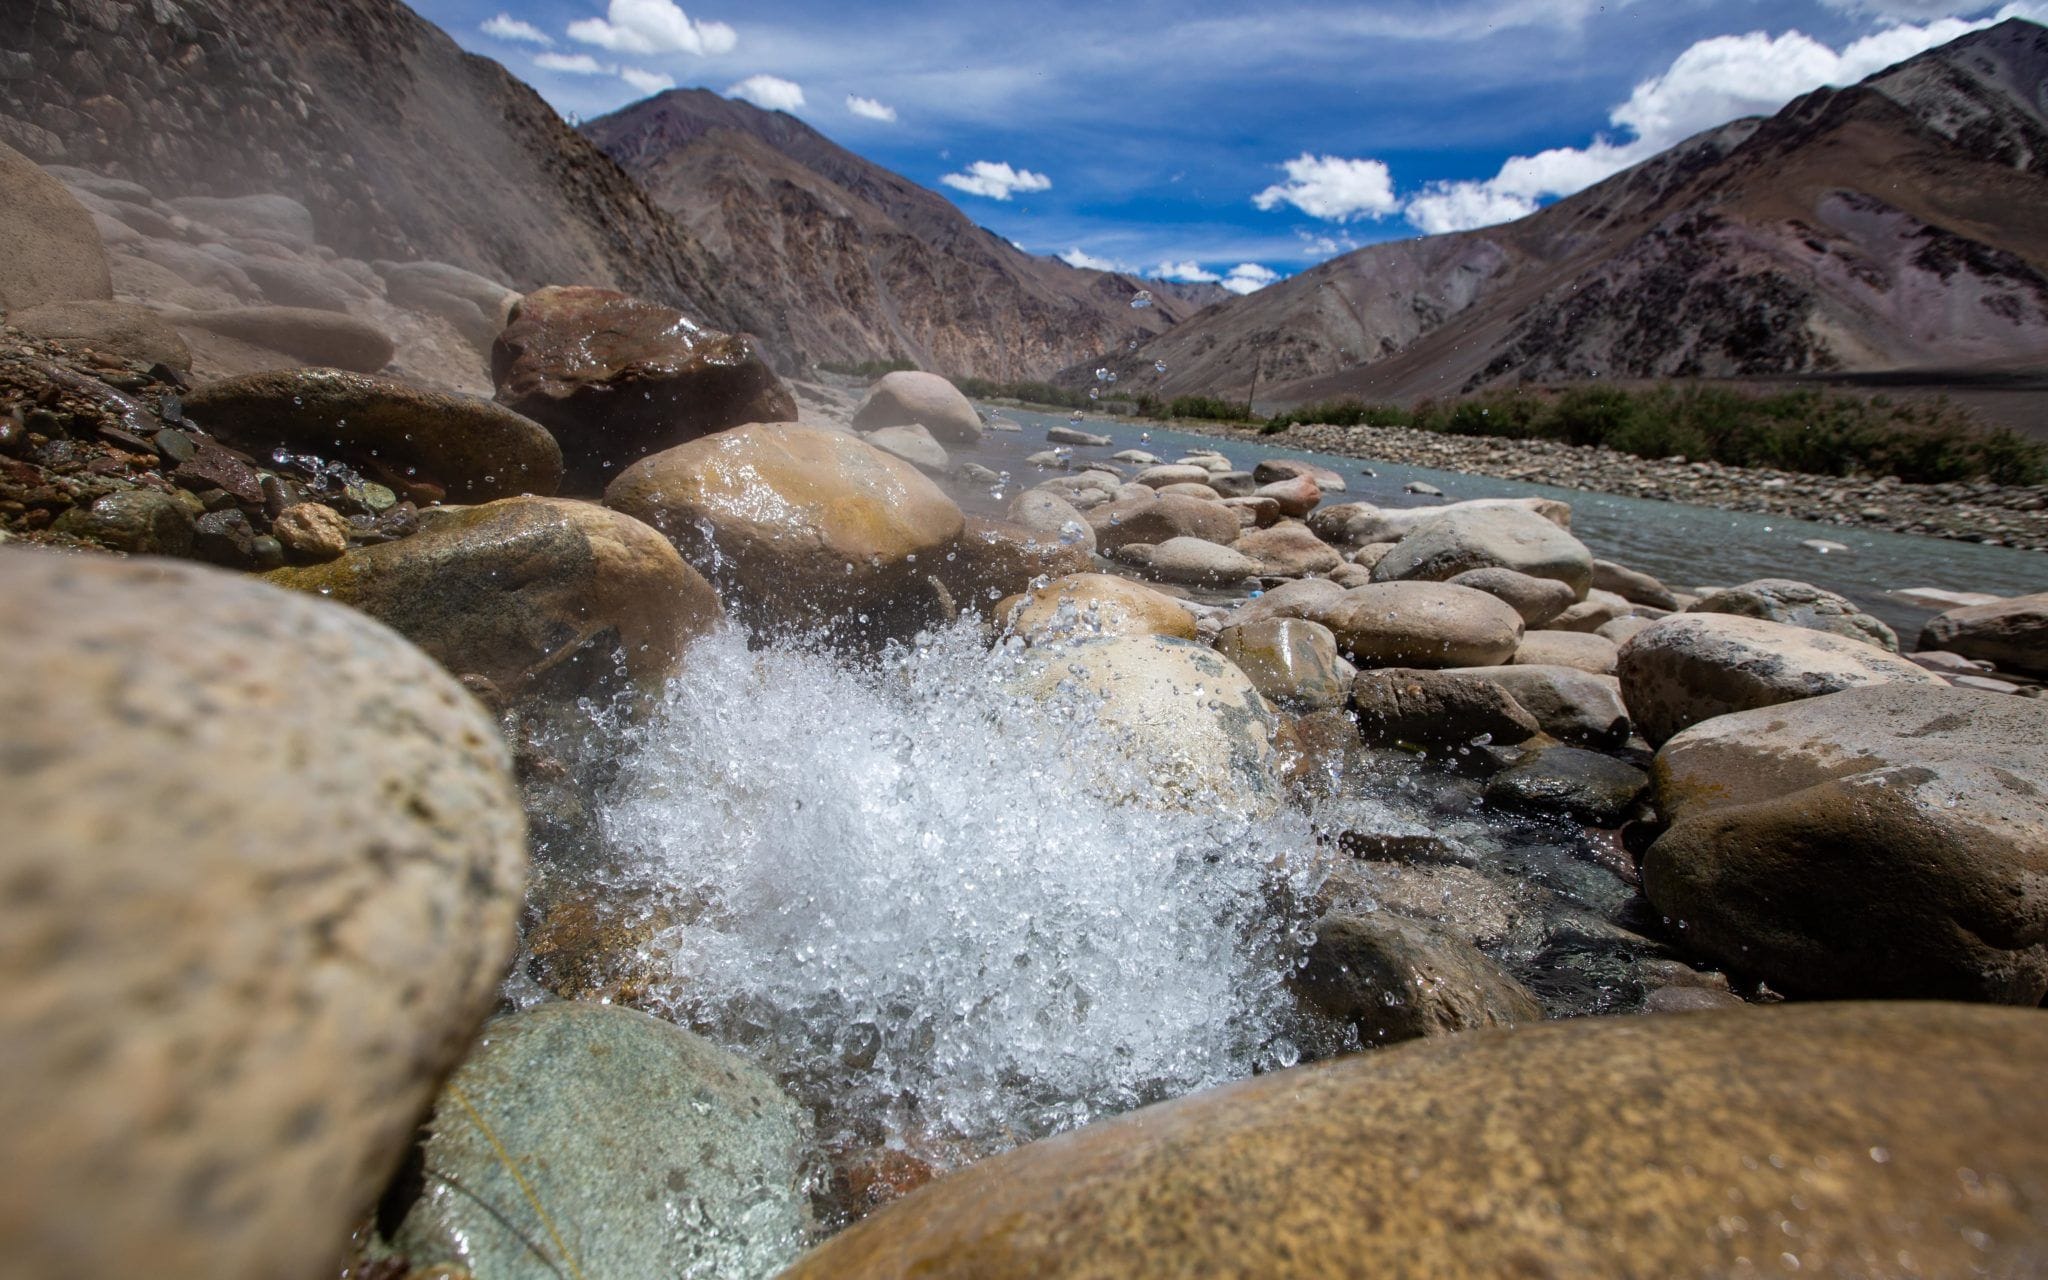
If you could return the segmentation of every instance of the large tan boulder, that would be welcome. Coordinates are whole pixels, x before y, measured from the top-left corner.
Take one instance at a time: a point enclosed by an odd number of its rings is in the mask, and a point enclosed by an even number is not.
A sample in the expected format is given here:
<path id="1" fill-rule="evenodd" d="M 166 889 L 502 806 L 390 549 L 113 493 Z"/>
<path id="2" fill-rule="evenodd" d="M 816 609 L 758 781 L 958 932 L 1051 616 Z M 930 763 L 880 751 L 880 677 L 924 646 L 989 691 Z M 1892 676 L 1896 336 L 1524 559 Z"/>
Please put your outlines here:
<path id="1" fill-rule="evenodd" d="M 789 423 L 765 423 L 724 431 L 648 457 L 626 469 L 606 490 L 606 504 L 662 531 L 719 590 L 732 614 L 760 631 L 827 629 L 868 633 L 889 629 L 922 591 L 948 548 L 966 528 L 961 510 L 919 470 L 846 434 Z"/>
<path id="2" fill-rule="evenodd" d="M 723 617 L 717 595 L 657 531 L 628 516 L 583 501 L 517 498 L 427 515 L 421 532 L 397 541 L 355 549 L 325 564 L 272 571 L 268 581 L 351 605 L 395 629 L 456 674 L 484 676 L 511 702 L 537 696 L 563 702 L 610 686 L 619 665 L 637 687 L 650 692 L 675 671 L 686 644 L 717 626 Z"/>
<path id="3" fill-rule="evenodd" d="M 567 492 L 596 494 L 636 460 L 708 434 L 745 424 L 796 421 L 798 409 L 790 392 L 761 356 L 751 337 L 705 330 L 675 310 L 604 288 L 547 287 L 523 296 L 491 350 L 491 371 L 498 401 L 546 426 L 562 445 Z"/>
<path id="4" fill-rule="evenodd" d="M 1000 602 L 992 613 L 1006 634 L 1019 636 L 1034 644 L 1091 635 L 1158 635 L 1188 640 L 1197 639 L 1193 616 L 1169 597 L 1142 584 L 1111 575 L 1088 572 L 1069 575 Z"/>
<path id="5" fill-rule="evenodd" d="M 1596 634 L 1570 631 L 1539 630 L 1526 631 L 1511 661 L 1515 665 L 1543 665 L 1576 667 L 1599 675 L 1615 675 L 1618 660 L 1618 647 L 1615 642 Z"/>
<path id="6" fill-rule="evenodd" d="M 936 374 L 914 371 L 895 371 L 884 375 L 874 384 L 854 415 L 853 427 L 861 432 L 920 424 L 935 440 L 948 443 L 975 443 L 982 435 L 982 422 L 970 401 L 950 381 Z"/>
<path id="7" fill-rule="evenodd" d="M 489 716 L 447 672 L 391 631 L 350 609 L 200 566 L 0 548 L 0 625 L 9 659 L 0 669 L 0 718 L 8 727 L 0 784 L 0 879 L 11 888 L 0 948 L 0 1119 L 9 1153 L 0 1173 L 0 1231 L 10 1276 L 202 1275 L 245 1280 L 334 1275 L 349 1235 L 398 1166 L 441 1077 L 466 1051 L 512 957 L 526 858 L 524 827 L 506 750 Z"/>
<path id="8" fill-rule="evenodd" d="M 1572 534 L 1535 512 L 1515 506 L 1467 507 L 1448 508 L 1404 537 L 1372 568 L 1375 581 L 1444 580 L 1474 569 L 1503 568 L 1564 583 L 1579 599 L 1592 586 L 1593 556 Z"/>
<path id="9" fill-rule="evenodd" d="M 1889 683 L 1941 685 L 1939 676 L 1863 641 L 1781 623 L 1732 615 L 1686 613 L 1663 618 L 1634 636 L 1620 649 L 1618 672 L 1626 705 L 1646 739 L 1655 746 L 1688 726 L 1717 716 L 1809 698 L 1861 686 Z"/>
<path id="10" fill-rule="evenodd" d="M 1929 996 L 2037 1005 L 2048 992 L 2048 705 L 2035 700 L 1935 686 L 1888 684 L 1708 720 L 1665 742 L 1654 766 L 1659 806 L 1671 824 L 1643 860 L 1645 891 L 1662 914 L 1682 924 L 1679 940 L 1735 969 L 1757 974 L 1787 993 L 1822 997 Z"/>
<path id="11" fill-rule="evenodd" d="M 2048 677 L 2048 591 L 1949 610 L 1926 622 L 1919 638 L 1918 648 L 1953 652 L 1972 659 L 1991 662 L 2001 669 Z"/>
<path id="12" fill-rule="evenodd" d="M 789 1280 L 991 1280 L 1241 1276 L 1283 1280 L 1366 1275 L 1397 1280 L 1518 1276 L 1737 1276 L 1769 1270 L 1826 1276 L 2036 1274 L 2047 1260 L 2048 1098 L 2037 1086 L 2048 1021 L 2037 1012 L 1920 1003 L 1744 1008 L 1685 1016 L 1587 1019 L 1428 1040 L 1262 1077 L 1151 1107 L 979 1163 L 916 1192 L 817 1248 L 788 1273 Z"/>
<path id="13" fill-rule="evenodd" d="M 1241 582 L 1260 573 L 1260 565 L 1235 549 L 1196 537 L 1183 536 L 1169 539 L 1155 546 L 1145 565 L 1146 574 L 1163 581 L 1189 585 L 1225 586 Z"/>
<path id="14" fill-rule="evenodd" d="M 1334 571 L 1343 563 L 1340 554 L 1316 537 L 1305 524 L 1295 520 L 1286 520 L 1267 528 L 1250 530 L 1242 534 L 1233 545 L 1236 550 L 1253 561 L 1264 576 L 1305 577 Z"/>
<path id="15" fill-rule="evenodd" d="M 1309 615 L 1331 629 L 1348 659 L 1361 666 L 1455 667 L 1496 665 L 1507 662 L 1516 649 L 1524 627 L 1516 611 L 1493 596 L 1465 587 L 1433 582 L 1377 583 L 1347 591 L 1340 600 Z"/>
<path id="16" fill-rule="evenodd" d="M 111 299 L 111 277 L 103 243 L 91 214 L 64 185 L 14 149 L 0 143 L 0 310 L 11 312 L 52 302 Z"/>

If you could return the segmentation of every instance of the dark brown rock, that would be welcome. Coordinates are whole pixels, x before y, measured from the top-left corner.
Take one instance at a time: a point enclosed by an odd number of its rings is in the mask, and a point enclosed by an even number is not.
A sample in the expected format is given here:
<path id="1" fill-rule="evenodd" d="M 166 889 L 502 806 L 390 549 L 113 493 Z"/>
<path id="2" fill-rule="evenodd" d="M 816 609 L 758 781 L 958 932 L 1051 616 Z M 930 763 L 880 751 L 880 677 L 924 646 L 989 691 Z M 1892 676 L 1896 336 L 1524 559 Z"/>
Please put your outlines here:
<path id="1" fill-rule="evenodd" d="M 1469 944 L 1387 911 L 1365 914 L 1324 915 L 1314 926 L 1315 938 L 1293 983 L 1304 1000 L 1324 1015 L 1355 1027 L 1364 1045 L 1377 1046 L 1483 1028 L 1541 1021 L 1544 1015 L 1537 1001 L 1497 964 Z"/>
<path id="2" fill-rule="evenodd" d="M 1541 732 L 1537 721 L 1504 689 L 1490 681 L 1463 675 L 1411 669 L 1378 669 L 1360 672 L 1352 683 L 1350 704 L 1365 741 L 1377 743 L 1407 742 L 1427 746 L 1452 746 L 1483 738 L 1499 744 L 1521 743 Z"/>
<path id="3" fill-rule="evenodd" d="M 611 290 L 587 287 L 549 287 L 524 296 L 492 348 L 492 375 L 500 402 L 548 427 L 562 444 L 566 479 L 572 492 L 597 493 L 637 460 L 712 433 L 749 423 L 795 421 L 798 412 L 793 397 L 746 336 L 703 330 L 679 312 Z"/>

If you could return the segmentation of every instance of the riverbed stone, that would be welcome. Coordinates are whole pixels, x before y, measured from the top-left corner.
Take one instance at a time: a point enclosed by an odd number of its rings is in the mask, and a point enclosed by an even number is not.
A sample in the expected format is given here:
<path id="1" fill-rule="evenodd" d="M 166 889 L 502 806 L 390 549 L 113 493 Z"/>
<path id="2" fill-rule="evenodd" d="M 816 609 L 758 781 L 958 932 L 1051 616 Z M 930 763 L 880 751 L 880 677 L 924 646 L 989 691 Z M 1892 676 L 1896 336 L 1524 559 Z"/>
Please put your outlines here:
<path id="1" fill-rule="evenodd" d="M 1205 468 L 1189 464 L 1166 464 L 1143 469 L 1134 478 L 1134 482 L 1156 490 L 1174 485 L 1192 483 L 1206 485 L 1211 473 Z"/>
<path id="2" fill-rule="evenodd" d="M 1526 631 L 1510 662 L 1516 665 L 1543 665 L 1576 667 L 1595 674 L 1612 675 L 1616 672 L 1619 648 L 1613 641 L 1593 633 L 1545 630 Z"/>
<path id="3" fill-rule="evenodd" d="M 1523 499 L 1479 499 L 1438 506 L 1391 508 L 1364 502 L 1320 506 L 1310 517 L 1309 523 L 1324 540 L 1343 547 L 1357 547 L 1376 542 L 1399 542 L 1416 529 L 1446 514 L 1506 507 L 1531 511 L 1569 531 L 1571 514 L 1569 504 L 1551 499 L 1527 498 Z"/>
<path id="4" fill-rule="evenodd" d="M 1581 599 L 1592 584 L 1592 555 L 1573 535 L 1537 513 L 1520 507 L 1452 507 L 1399 540 L 1397 547 L 1373 567 L 1376 581 L 1445 580 L 1472 569 L 1505 568 L 1530 576 L 1561 581 Z"/>
<path id="5" fill-rule="evenodd" d="M 1251 680 L 1229 661 L 1199 643 L 1156 635 L 1119 635 L 1087 638 L 1032 651 L 1037 656 L 1013 678 L 1024 691 L 1041 699 L 1080 697 L 1093 705 L 1096 724 L 1123 743 L 1132 761 L 1141 765 L 1158 800 L 1197 812 L 1266 813 L 1278 806 L 1280 791 L 1273 771 L 1272 718 Z"/>
<path id="6" fill-rule="evenodd" d="M 2048 703 L 1932 685 L 1886 684 L 1730 715 L 1696 725 L 1666 742 L 1655 763 L 1658 803 L 1670 825 L 1643 859 L 1644 889 L 1661 913 L 1683 923 L 1682 943 L 1790 994 L 1827 998 L 1889 996 L 1954 998 L 2035 1005 L 2048 993 Z"/>
<path id="7" fill-rule="evenodd" d="M 1268 528 L 1250 530 L 1241 535 L 1233 545 L 1236 550 L 1253 561 L 1262 575 L 1281 577 L 1306 577 L 1336 570 L 1343 562 L 1339 553 L 1316 537 L 1306 525 L 1297 520 L 1284 520 Z"/>
<path id="8" fill-rule="evenodd" d="M 1939 676 L 1866 642 L 1786 624 L 1728 614 L 1687 613 L 1668 616 L 1636 635 L 1621 649 L 1618 668 L 1624 699 L 1639 729 L 1652 745 L 1661 744 L 1679 731 L 1713 717 L 1815 697 L 1855 687 L 1891 683 L 1939 686 Z"/>
<path id="9" fill-rule="evenodd" d="M 1183 482 L 1159 487 L 1156 491 L 1161 494 L 1177 494 L 1213 502 L 1220 501 L 1222 496 L 1216 489 L 1204 483 Z"/>
<path id="10" fill-rule="evenodd" d="M 1899 652 L 1899 641 L 1893 629 L 1840 595 L 1801 581 L 1785 579 L 1761 579 L 1708 593 L 1687 608 L 1686 612 L 1727 614 L 1758 618 L 1861 640 L 1892 653 Z"/>
<path id="11" fill-rule="evenodd" d="M 946 451 L 922 424 L 912 424 L 884 428 L 867 433 L 864 438 L 869 444 L 932 474 L 944 475 L 950 467 L 950 458 Z"/>
<path id="12" fill-rule="evenodd" d="M 561 499 L 518 498 L 431 514 L 418 533 L 393 542 L 358 548 L 329 563 L 274 571 L 270 582 L 349 604 L 395 629 L 458 675 L 484 677 L 514 703 L 533 697 L 558 702 L 612 688 L 620 661 L 633 685 L 649 693 L 675 671 L 687 642 L 715 627 L 722 617 L 717 596 L 659 533 L 641 522 L 593 504 Z"/>
<path id="13" fill-rule="evenodd" d="M 1097 532 L 1079 509 L 1058 494 L 1042 489 L 1030 489 L 1019 493 L 1012 501 L 1008 509 L 1008 519 L 1026 528 L 1058 538 L 1071 537 L 1092 554 L 1098 548 Z"/>
<path id="14" fill-rule="evenodd" d="M 1506 604 L 1484 592 L 1437 582 L 1380 582 L 1345 592 L 1341 600 L 1311 616 L 1334 632 L 1345 655 L 1359 666 L 1455 667 L 1493 665 L 1506 662 L 1514 652 L 1524 628 L 1520 616 Z"/>
<path id="15" fill-rule="evenodd" d="M 1482 678 L 1503 688 L 1538 722 L 1544 732 L 1565 742 L 1603 748 L 1619 746 L 1629 738 L 1633 725 L 1621 695 L 1621 682 L 1616 677 L 1593 674 L 1574 667 L 1528 665 L 1457 668 L 1445 674 Z"/>
<path id="16" fill-rule="evenodd" d="M 1462 571 L 1445 580 L 1450 583 L 1483 591 L 1506 602 L 1518 612 L 1529 627 L 1543 627 L 1574 604 L 1577 598 L 1568 584 L 1553 578 L 1536 577 L 1504 567 L 1487 567 Z M 1392 544 L 1370 544 L 1385 547 L 1370 563 L 1375 566 L 1392 548 Z"/>
<path id="17" fill-rule="evenodd" d="M 1176 537 L 1192 537 L 1227 546 L 1240 536 L 1240 526 L 1234 513 L 1218 502 L 1175 495 L 1155 495 L 1150 497 L 1121 499 L 1088 510 L 1087 517 L 1095 531 L 1099 549 L 1107 554 L 1131 543 L 1158 544 Z"/>
<path id="18" fill-rule="evenodd" d="M 1254 490 L 1252 496 L 1271 499 L 1277 503 L 1283 516 L 1299 520 L 1309 515 L 1321 501 L 1321 491 L 1314 481 L 1305 476 L 1296 476 L 1291 478 L 1264 484 Z"/>
<path id="19" fill-rule="evenodd" d="M 1540 732 L 1540 725 L 1505 689 L 1491 681 L 1431 670 L 1392 668 L 1360 671 L 1350 686 L 1350 706 L 1364 741 L 1378 745 L 1409 743 L 1430 747 L 1451 747 L 1478 741 L 1506 744 L 1522 743 Z"/>
<path id="20" fill-rule="evenodd" d="M 401 1160 L 421 1111 L 489 1008 L 511 955 L 527 853 L 508 755 L 490 718 L 452 677 L 400 637 L 359 613 L 206 566 L 0 548 L 0 628 L 9 650 L 0 672 L 0 811 L 8 815 L 0 872 L 12 895 L 0 963 L 0 1121 L 9 1137 L 0 1208 L 9 1267 L 26 1276 L 200 1275 L 245 1278 L 334 1274 L 349 1233 Z"/>
<path id="21" fill-rule="evenodd" d="M 192 554 L 196 537 L 194 514 L 169 494 L 153 488 L 133 488 L 105 494 L 86 507 L 71 507 L 53 523 L 54 530 L 113 550 L 131 554 L 182 557 Z"/>
<path id="22" fill-rule="evenodd" d="M 1972 659 L 1991 662 L 2001 669 L 2048 677 L 2048 591 L 1950 610 L 1926 622 L 1919 638 L 1919 648 L 1950 651 Z"/>
<path id="23" fill-rule="evenodd" d="M 1282 584 L 1258 595 L 1233 609 L 1227 616 L 1226 625 L 1239 625 L 1274 618 L 1311 618 L 1324 609 L 1334 606 L 1344 599 L 1346 589 L 1326 579 L 1308 578 Z"/>
<path id="24" fill-rule="evenodd" d="M 1484 794 L 1489 802 L 1543 815 L 1562 814 L 1593 826 L 1614 827 L 1633 814 L 1649 786 L 1649 776 L 1640 769 L 1605 754 L 1573 746 L 1559 745 L 1535 750 L 1489 780 Z"/>
<path id="25" fill-rule="evenodd" d="M 1279 618 L 1223 627 L 1213 646 L 1249 677 L 1258 691 L 1281 707 L 1300 712 L 1322 711 L 1345 706 L 1350 690 L 1350 668 L 1338 655 L 1334 636 L 1322 625 L 1300 619 Z"/>
<path id="26" fill-rule="evenodd" d="M 306 502 L 293 505 L 278 513 L 272 524 L 272 532 L 290 556 L 302 562 L 321 563 L 335 560 L 347 552 L 351 528 L 347 519 L 330 507 L 318 503 Z"/>
<path id="27" fill-rule="evenodd" d="M 491 371 L 499 403 L 544 425 L 560 443 L 569 492 L 597 493 L 640 458 L 715 432 L 750 423 L 794 422 L 798 415 L 794 397 L 762 357 L 751 336 L 703 329 L 675 310 L 608 289 L 579 286 L 544 288 L 523 296 L 492 348 Z"/>
<path id="28" fill-rule="evenodd" d="M 949 381 L 939 375 L 917 371 L 901 370 L 889 372 L 874 383 L 854 415 L 853 427 L 862 432 L 898 426 L 922 425 L 937 442 L 971 445 L 982 437 L 982 421 L 969 400 Z"/>
<path id="29" fill-rule="evenodd" d="M 153 309 L 131 302 L 77 300 L 48 303 L 7 312 L 6 323 L 28 335 L 51 341 L 68 348 L 93 350 L 147 366 L 160 364 L 183 373 L 191 369 L 192 354 L 172 323 Z"/>
<path id="30" fill-rule="evenodd" d="M 848 434 L 790 423 L 762 423 L 722 432 L 641 459 L 612 482 L 605 503 L 662 531 L 696 569 L 716 586 L 731 613 L 758 631 L 829 629 L 866 635 L 914 628 L 905 611 L 915 609 L 940 558 L 966 528 L 963 513 L 933 482 L 915 469 Z"/>
<path id="31" fill-rule="evenodd" d="M 1300 459 L 1275 458 L 1262 460 L 1255 465 L 1251 474 L 1253 479 L 1260 485 L 1301 477 L 1309 479 L 1323 492 L 1345 492 L 1348 485 L 1344 477 L 1334 470 Z"/>
<path id="32" fill-rule="evenodd" d="M 1540 1022 L 1545 1015 L 1536 1000 L 1499 965 L 1470 944 L 1389 912 L 1326 915 L 1315 922 L 1304 964 L 1293 977 L 1293 986 L 1305 1003 L 1327 1017 L 1354 1028 L 1365 1046 L 1379 1046 L 1472 1030 Z"/>
<path id="33" fill-rule="evenodd" d="M 1020 636 L 1032 645 L 1090 635 L 1160 635 L 1193 641 L 1197 635 L 1194 617 L 1171 598 L 1136 581 L 1088 571 L 1059 578 L 1029 592 L 1003 599 L 992 612 L 1006 634 Z"/>
<path id="34" fill-rule="evenodd" d="M 1616 593 L 1594 588 L 1588 592 L 1584 599 L 1570 607 L 1546 624 L 1549 629 L 1590 633 L 1595 633 L 1614 620 L 1636 614 L 1646 607 L 1635 605 Z"/>
<path id="35" fill-rule="evenodd" d="M 1592 586 L 1619 595 L 1633 603 L 1669 610 L 1677 610 L 1678 604 L 1675 594 L 1653 575 L 1605 559 L 1594 559 Z"/>
<path id="36" fill-rule="evenodd" d="M 1084 512 L 1116 500 L 1123 485 L 1120 477 L 1107 472 L 1088 470 L 1068 476 L 1058 476 L 1047 479 L 1032 487 L 1028 492 L 1050 493 L 1063 499 Z M 1150 497 L 1148 489 L 1145 494 L 1136 496 Z"/>
<path id="37" fill-rule="evenodd" d="M 1195 537 L 1173 537 L 1155 546 L 1146 564 L 1149 575 L 1164 581 L 1189 585 L 1225 586 L 1259 575 L 1261 569 L 1259 563 L 1231 547 Z"/>
<path id="38" fill-rule="evenodd" d="M 186 415 L 216 435 L 263 458 L 279 447 L 353 465 L 369 479 L 403 487 L 420 482 L 441 487 L 450 500 L 482 502 L 523 494 L 553 495 L 562 480 L 562 455 L 553 437 L 537 422 L 482 398 L 426 390 L 395 380 L 331 369 L 259 371 L 194 388 L 184 399 Z"/>
<path id="39" fill-rule="evenodd" d="M 1590 1018 L 1428 1040 L 1250 1080 L 1155 1106 L 980 1162 L 888 1207 L 807 1255 L 787 1280 L 967 1279 L 1254 1276 L 1285 1280 L 1368 1274 L 1395 1278 L 1607 1275 L 1740 1275 L 1797 1260 L 1804 1275 L 1881 1275 L 1899 1270 L 1902 1251 L 1921 1275 L 2030 1274 L 2046 1248 L 2039 1205 L 2048 1199 L 2048 1100 L 2036 1086 L 2048 1025 L 2038 1012 L 1923 1003 L 1776 1006 L 1653 1018 Z"/>
<path id="40" fill-rule="evenodd" d="M 959 607 L 985 615 L 996 602 L 1028 590 L 1032 583 L 1089 572 L 1095 567 L 1095 559 L 1081 542 L 1067 540 L 1005 520 L 966 515 L 961 534 L 929 561 L 931 568 L 926 580 L 939 584 Z M 910 572 L 927 562 L 921 556 L 916 564 L 905 565 Z"/>
<path id="41" fill-rule="evenodd" d="M 767 1275 L 797 1254 L 809 1219 L 802 1186 L 805 1125 L 798 1107 L 757 1067 L 697 1035 L 644 1013 L 604 1004 L 559 1002 L 493 1020 L 437 1102 L 423 1146 L 424 1188 L 393 1237 L 393 1245 L 416 1266 L 440 1264 L 507 1280 L 559 1280 L 560 1276 Z"/>
<path id="42" fill-rule="evenodd" d="M 368 374 L 378 372 L 391 362 L 396 350 L 390 337 L 370 321 L 343 313 L 309 308 L 274 306 L 253 306 L 240 308 L 184 312 L 174 318 L 178 327 L 213 333 L 285 355 L 305 364 Z"/>
<path id="43" fill-rule="evenodd" d="M 64 185 L 20 153 L 0 143 L 0 310 L 25 309 L 52 302 L 112 298 L 111 276 L 103 242 L 92 215 Z"/>

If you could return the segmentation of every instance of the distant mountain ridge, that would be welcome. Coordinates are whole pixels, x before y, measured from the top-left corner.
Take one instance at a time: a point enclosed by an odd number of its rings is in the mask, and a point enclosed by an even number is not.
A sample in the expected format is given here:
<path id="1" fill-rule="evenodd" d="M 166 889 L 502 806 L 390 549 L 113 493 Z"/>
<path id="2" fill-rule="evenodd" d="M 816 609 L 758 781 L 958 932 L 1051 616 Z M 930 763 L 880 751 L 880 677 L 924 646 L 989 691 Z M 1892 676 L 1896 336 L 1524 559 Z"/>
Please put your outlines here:
<path id="1" fill-rule="evenodd" d="M 947 199 L 839 146 L 796 118 L 699 90 L 671 90 L 582 125 L 582 132 L 637 178 L 657 202 L 746 285 L 756 335 L 811 362 L 906 358 L 935 371 L 1010 380 L 1046 377 L 1070 362 L 1151 338 L 1229 295 L 1218 286 L 1175 284 L 1079 268 L 1025 252 L 972 221 Z M 1129 304 L 1139 290 L 1150 291 L 1154 305 L 1134 310 Z"/>
<path id="2" fill-rule="evenodd" d="M 1728 123 L 1513 224 L 1363 248 L 1201 315 L 1135 351 L 1107 355 L 1136 391 L 1246 396 L 1256 379 L 1261 403 L 1291 403 L 1341 395 L 1397 401 L 1509 383 L 1676 376 L 1749 376 L 2048 361 L 2048 28 L 2014 19 L 1930 51 L 1846 89 L 1814 91 L 1769 118 Z M 1087 360 L 1062 375 L 1070 383 L 1087 378 Z"/>

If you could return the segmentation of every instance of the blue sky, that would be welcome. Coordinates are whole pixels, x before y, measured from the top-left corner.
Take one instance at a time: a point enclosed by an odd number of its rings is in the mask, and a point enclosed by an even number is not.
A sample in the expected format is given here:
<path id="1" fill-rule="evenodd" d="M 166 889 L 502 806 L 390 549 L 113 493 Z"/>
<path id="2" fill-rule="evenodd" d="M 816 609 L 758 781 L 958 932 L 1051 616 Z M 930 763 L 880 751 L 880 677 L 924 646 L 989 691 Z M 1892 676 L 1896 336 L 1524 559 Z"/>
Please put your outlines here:
<path id="1" fill-rule="evenodd" d="M 1766 112 L 1821 84 L 1847 82 L 2003 16 L 2048 21 L 2048 0 L 1365 0 L 1244 5 L 1191 0 L 1130 0 L 1116 6 L 1038 0 L 850 4 L 805 0 L 413 0 L 466 48 L 497 59 L 567 115 L 595 116 L 670 85 L 705 87 L 793 113 L 849 149 L 946 195 L 971 217 L 1033 252 L 1153 275 L 1220 279 L 1240 293 L 1361 244 L 1505 221 L 1735 115 Z"/>

